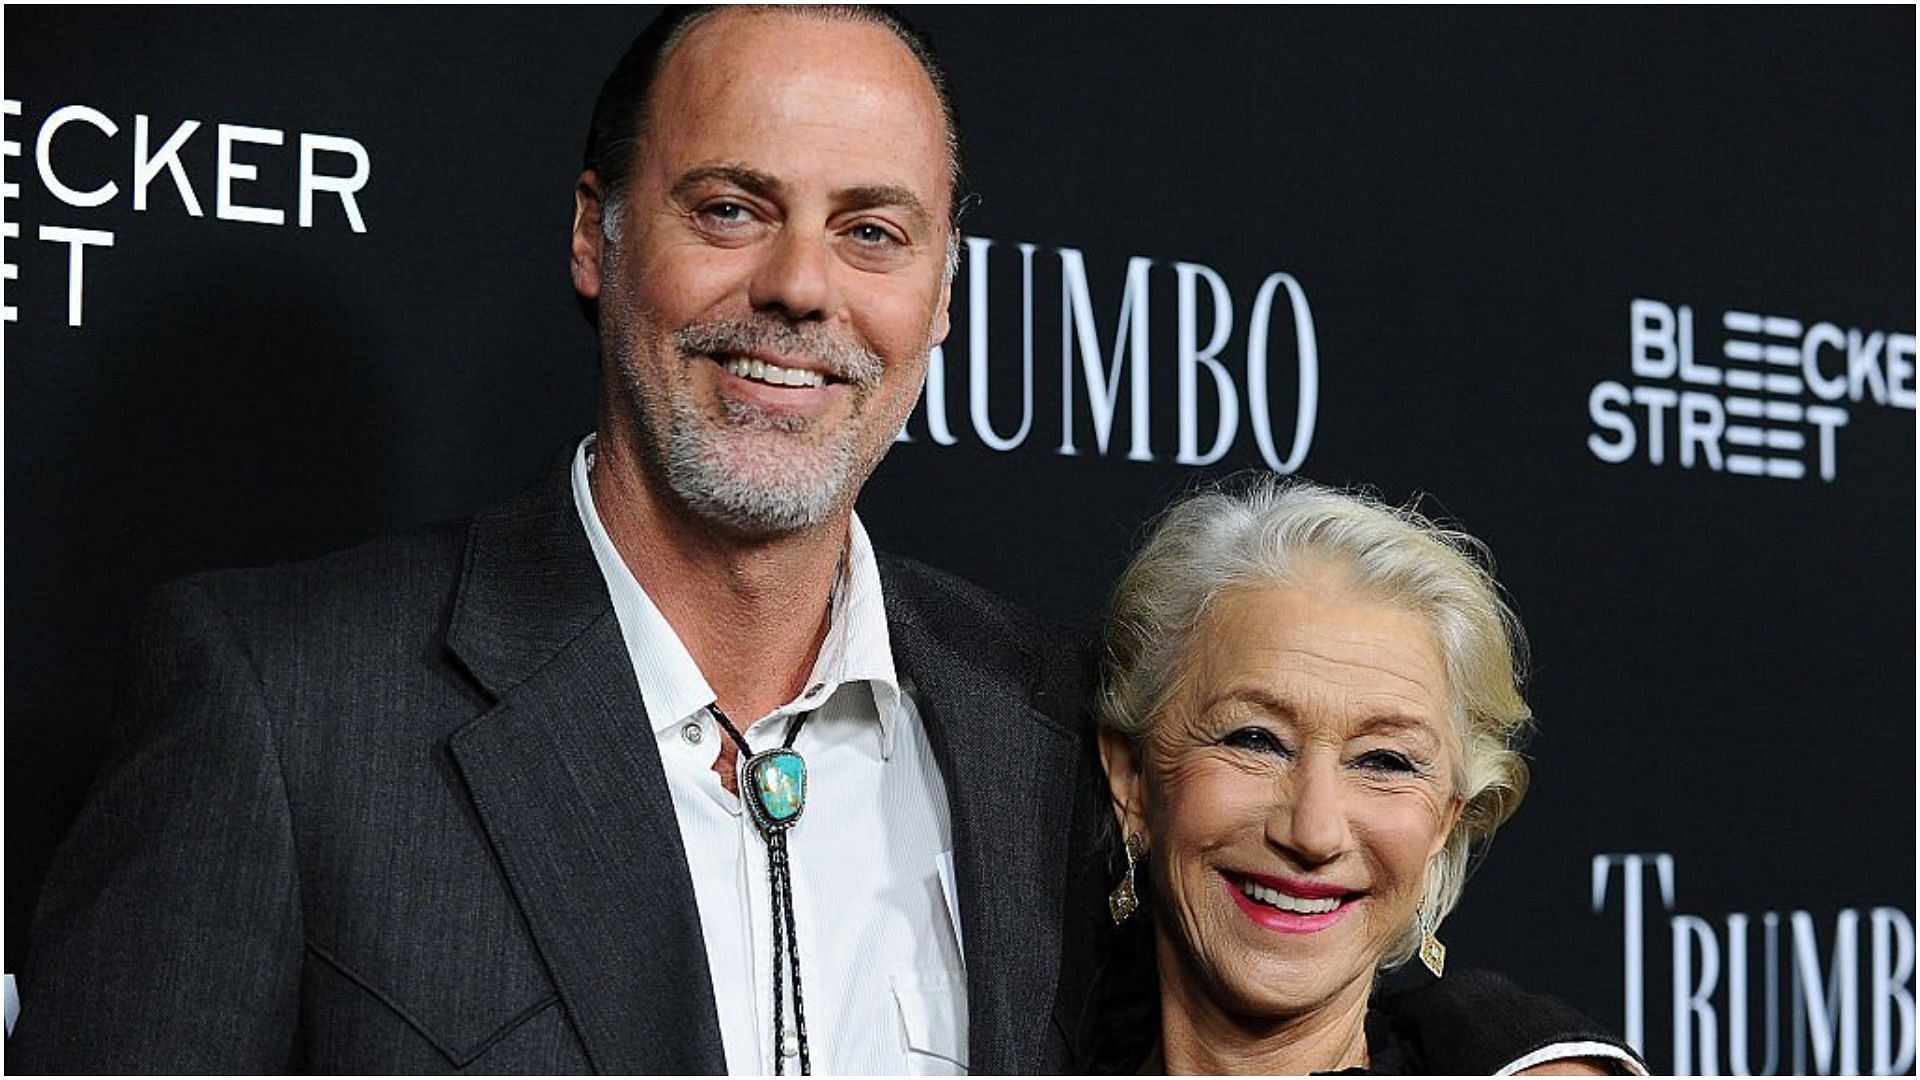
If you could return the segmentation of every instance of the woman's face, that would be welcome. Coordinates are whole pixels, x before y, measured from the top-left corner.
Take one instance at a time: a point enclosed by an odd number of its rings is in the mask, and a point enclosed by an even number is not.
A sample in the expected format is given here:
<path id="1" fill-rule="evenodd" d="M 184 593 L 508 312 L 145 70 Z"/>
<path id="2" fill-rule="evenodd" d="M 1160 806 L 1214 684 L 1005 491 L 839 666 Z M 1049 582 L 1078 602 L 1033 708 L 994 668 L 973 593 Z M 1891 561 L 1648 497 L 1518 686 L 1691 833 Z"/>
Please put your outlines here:
<path id="1" fill-rule="evenodd" d="M 1154 722 L 1142 756 L 1119 737 L 1103 736 L 1103 749 L 1123 827 L 1146 836 L 1165 993 L 1206 993 L 1226 1012 L 1251 1019 L 1283 1019 L 1366 995 L 1380 960 L 1414 919 L 1427 869 L 1460 811 L 1451 776 L 1460 750 L 1452 725 L 1444 664 L 1432 631 L 1415 615 L 1354 593 L 1324 573 L 1297 585 L 1239 590 L 1222 597 L 1198 627 L 1173 702 Z"/>

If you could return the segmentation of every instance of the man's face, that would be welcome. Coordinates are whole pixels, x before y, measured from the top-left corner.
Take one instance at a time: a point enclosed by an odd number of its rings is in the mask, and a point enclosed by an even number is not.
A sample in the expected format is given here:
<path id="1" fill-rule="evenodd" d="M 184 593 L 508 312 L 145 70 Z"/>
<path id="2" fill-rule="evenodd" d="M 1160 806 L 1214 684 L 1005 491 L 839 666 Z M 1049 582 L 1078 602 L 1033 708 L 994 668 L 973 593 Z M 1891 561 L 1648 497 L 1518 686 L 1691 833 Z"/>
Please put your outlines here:
<path id="1" fill-rule="evenodd" d="M 620 213 L 619 239 L 602 259 L 591 213 L 575 227 L 575 287 L 598 302 L 609 413 L 631 430 L 644 468 L 698 516 L 741 535 L 765 537 L 815 526 L 850 504 L 918 399 L 929 349 L 946 336 L 949 160 L 943 116 L 930 81 L 907 49 L 882 26 L 778 13 L 724 12 L 698 24 L 670 54 L 652 90 L 650 110 Z"/>

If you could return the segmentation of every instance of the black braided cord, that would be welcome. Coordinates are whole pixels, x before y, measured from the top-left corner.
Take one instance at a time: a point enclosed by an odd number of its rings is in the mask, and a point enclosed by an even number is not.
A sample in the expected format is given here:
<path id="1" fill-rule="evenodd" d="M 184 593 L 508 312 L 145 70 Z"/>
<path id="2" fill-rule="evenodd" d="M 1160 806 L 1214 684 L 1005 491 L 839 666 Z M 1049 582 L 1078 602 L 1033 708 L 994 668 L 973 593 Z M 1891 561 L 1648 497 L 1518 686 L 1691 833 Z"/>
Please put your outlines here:
<path id="1" fill-rule="evenodd" d="M 810 1047 L 806 1027 L 797 946 L 797 931 L 794 918 L 791 873 L 786 833 L 784 829 L 766 833 L 767 857 L 771 911 L 775 1075 L 785 1075 L 784 1037 L 785 1033 L 782 984 L 790 981 L 792 991 L 795 1029 L 799 1045 L 800 1075 L 811 1075 Z M 753 752 L 742 734 L 716 703 L 709 706 L 710 711 L 741 752 L 743 762 L 752 758 Z M 800 729 L 811 716 L 811 712 L 799 715 L 789 726 L 783 748 L 791 750 Z"/>

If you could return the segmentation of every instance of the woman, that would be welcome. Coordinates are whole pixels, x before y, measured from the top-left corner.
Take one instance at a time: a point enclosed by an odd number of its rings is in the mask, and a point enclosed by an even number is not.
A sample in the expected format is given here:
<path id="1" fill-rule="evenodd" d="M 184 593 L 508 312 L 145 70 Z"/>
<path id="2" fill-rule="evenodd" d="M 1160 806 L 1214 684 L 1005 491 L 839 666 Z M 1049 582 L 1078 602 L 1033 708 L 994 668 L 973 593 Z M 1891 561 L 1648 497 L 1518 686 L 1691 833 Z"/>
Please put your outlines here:
<path id="1" fill-rule="evenodd" d="M 1110 899 L 1114 920 L 1151 917 L 1160 1040 L 1144 1057 L 1146 1071 L 1178 1073 L 1298 1073 L 1341 1070 L 1420 1071 L 1423 1049 L 1398 1038 L 1391 1000 L 1375 996 L 1375 976 L 1417 954 L 1436 976 L 1445 969 L 1438 929 L 1460 895 L 1470 854 L 1515 811 L 1529 776 L 1517 748 L 1531 721 L 1516 674 L 1522 634 L 1469 538 L 1370 500 L 1267 477 L 1238 493 L 1205 493 L 1172 507 L 1118 585 L 1108 618 L 1099 696 L 1100 748 L 1127 854 L 1127 871 Z M 1642 1070 L 1628 1051 L 1582 1034 L 1507 1062 L 1564 1071 Z"/>

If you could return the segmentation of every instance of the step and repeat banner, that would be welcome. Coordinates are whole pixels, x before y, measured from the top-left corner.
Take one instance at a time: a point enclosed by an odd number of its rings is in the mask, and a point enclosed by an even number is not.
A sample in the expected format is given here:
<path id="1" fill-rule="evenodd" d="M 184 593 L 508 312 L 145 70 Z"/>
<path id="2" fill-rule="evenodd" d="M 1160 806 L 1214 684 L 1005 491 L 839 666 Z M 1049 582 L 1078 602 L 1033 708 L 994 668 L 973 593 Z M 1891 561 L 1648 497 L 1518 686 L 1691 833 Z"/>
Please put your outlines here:
<path id="1" fill-rule="evenodd" d="M 1914 11 L 1162 11 L 916 11 L 951 67 L 973 191 L 948 340 L 934 358 L 924 399 L 860 504 L 876 543 L 964 575 L 1084 634 L 1151 514 L 1190 485 L 1260 468 L 1412 499 L 1487 540 L 1534 645 L 1535 785 L 1447 923 L 1452 957 L 1568 998 L 1674 1072 L 1912 1072 L 1915 1042 L 1915 20 Z M 594 93 L 650 10 L 10 10 L 5 14 L 4 139 L 6 969 L 20 967 L 41 876 L 99 757 L 116 651 L 132 605 L 157 582 L 198 569 L 293 560 L 476 510 L 537 477 L 591 425 L 596 356 L 566 274 L 573 185 Z"/>

